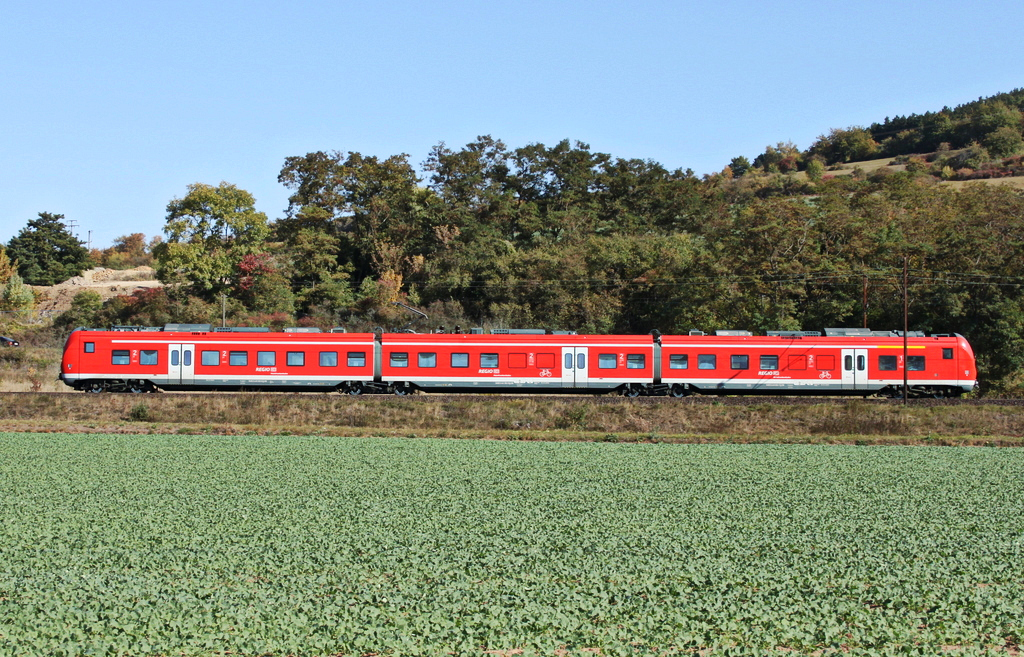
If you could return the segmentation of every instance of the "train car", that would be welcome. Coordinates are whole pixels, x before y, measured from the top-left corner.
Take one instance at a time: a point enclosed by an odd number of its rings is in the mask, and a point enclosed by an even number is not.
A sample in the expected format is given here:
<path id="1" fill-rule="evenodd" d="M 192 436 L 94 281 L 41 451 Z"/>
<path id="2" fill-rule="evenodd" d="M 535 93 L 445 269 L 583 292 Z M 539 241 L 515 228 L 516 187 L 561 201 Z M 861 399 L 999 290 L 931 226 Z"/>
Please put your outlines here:
<path id="1" fill-rule="evenodd" d="M 661 341 L 662 382 L 675 397 L 693 394 L 798 394 L 901 395 L 905 372 L 912 396 L 955 397 L 975 389 L 977 375 L 974 354 L 966 339 L 958 335 L 925 336 L 919 332 L 909 336 L 905 363 L 903 337 L 895 332 L 881 332 L 853 329 L 827 329 L 825 337 L 815 332 L 776 332 L 767 336 L 754 336 L 744 331 L 732 331 L 719 335 L 662 336 Z"/>
<path id="2" fill-rule="evenodd" d="M 80 329 L 70 334 L 64 349 L 60 378 L 67 386 L 90 392 L 116 391 L 143 392 L 155 390 L 228 390 L 251 389 L 276 390 L 337 390 L 345 392 L 359 392 L 374 379 L 375 335 L 367 334 L 291 332 L 277 333 L 246 330 L 214 331 L 207 325 L 169 325 L 161 329 L 104 331 Z"/>
<path id="3" fill-rule="evenodd" d="M 383 334 L 381 341 L 381 381 L 400 395 L 414 390 L 439 391 L 607 392 L 617 390 L 629 396 L 639 395 L 653 384 L 655 374 L 654 343 L 651 336 L 621 335 L 602 336 L 567 334 L 558 335 L 417 334 Z"/>

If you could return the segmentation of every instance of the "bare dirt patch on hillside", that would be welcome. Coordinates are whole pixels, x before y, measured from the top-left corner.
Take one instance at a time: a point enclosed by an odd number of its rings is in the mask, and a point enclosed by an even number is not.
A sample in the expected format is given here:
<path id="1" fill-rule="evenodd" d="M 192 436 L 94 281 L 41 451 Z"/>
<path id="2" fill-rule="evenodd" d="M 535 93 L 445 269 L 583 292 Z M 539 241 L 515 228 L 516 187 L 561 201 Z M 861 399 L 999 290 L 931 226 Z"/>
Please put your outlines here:
<path id="1" fill-rule="evenodd" d="M 132 269 L 119 270 L 96 268 L 54 286 L 32 286 L 32 289 L 43 294 L 37 306 L 38 311 L 54 314 L 58 314 L 69 309 L 72 301 L 77 294 L 86 290 L 98 293 L 104 301 L 119 295 L 129 295 L 140 289 L 162 287 L 163 283 L 156 279 L 155 271 L 152 267 L 143 266 Z"/>

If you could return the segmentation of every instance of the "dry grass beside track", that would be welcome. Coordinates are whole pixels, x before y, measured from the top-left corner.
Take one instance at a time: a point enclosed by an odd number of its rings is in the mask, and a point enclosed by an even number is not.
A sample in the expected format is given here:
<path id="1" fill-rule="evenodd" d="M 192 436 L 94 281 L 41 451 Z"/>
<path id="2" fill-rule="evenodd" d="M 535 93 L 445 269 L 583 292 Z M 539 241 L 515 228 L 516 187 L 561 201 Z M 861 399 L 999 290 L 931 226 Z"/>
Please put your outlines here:
<path id="1" fill-rule="evenodd" d="M 531 396 L 525 397 L 355 397 L 321 394 L 217 394 L 89 395 L 84 393 L 59 395 L 27 394 L 0 396 L 0 430 L 115 433 L 310 434 L 361 436 L 401 436 L 537 440 L 657 441 L 666 442 L 788 442 L 880 444 L 952 444 L 1024 446 L 1024 407 L 974 405 L 904 406 L 851 399 L 824 403 L 785 404 L 768 401 L 740 405 L 722 404 L 709 399 L 652 401 L 611 398 Z"/>

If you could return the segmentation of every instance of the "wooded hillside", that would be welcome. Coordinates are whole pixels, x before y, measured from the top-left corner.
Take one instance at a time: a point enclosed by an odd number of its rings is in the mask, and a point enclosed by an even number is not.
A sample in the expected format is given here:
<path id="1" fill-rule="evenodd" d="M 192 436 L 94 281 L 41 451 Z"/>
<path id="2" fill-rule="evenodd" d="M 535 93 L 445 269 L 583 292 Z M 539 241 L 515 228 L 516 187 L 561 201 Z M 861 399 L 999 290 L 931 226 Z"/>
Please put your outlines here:
<path id="1" fill-rule="evenodd" d="M 161 324 L 171 321 L 220 322 L 224 302 L 230 324 L 347 326 L 352 330 L 403 325 L 409 318 L 393 302 L 422 307 L 431 317 L 429 326 L 525 326 L 607 333 L 683 332 L 692 329 L 814 329 L 867 324 L 876 329 L 902 328 L 902 263 L 909 257 L 911 329 L 967 335 L 978 352 L 983 377 L 989 385 L 1014 385 L 1024 364 L 1024 300 L 1020 262 L 1024 225 L 1024 194 L 1012 187 L 976 184 L 955 188 L 944 183 L 989 171 L 991 178 L 1021 171 L 1023 91 L 1017 90 L 966 106 L 830 132 L 804 152 L 780 143 L 748 163 L 738 157 L 720 173 L 700 177 L 647 160 L 617 158 L 572 141 L 511 147 L 488 135 L 457 149 L 439 143 L 417 168 L 405 153 L 383 157 L 340 151 L 320 151 L 286 158 L 278 179 L 292 193 L 286 215 L 274 221 L 255 210 L 252 196 L 230 184 L 196 184 L 168 205 L 163 241 L 131 240 L 141 255 L 151 256 L 166 290 L 148 290 L 102 303 L 85 295 L 57 324 L 59 329 L 85 324 Z M 873 170 L 828 171 L 845 161 L 892 155 L 894 165 Z M 145 265 L 125 251 L 92 254 Z"/>

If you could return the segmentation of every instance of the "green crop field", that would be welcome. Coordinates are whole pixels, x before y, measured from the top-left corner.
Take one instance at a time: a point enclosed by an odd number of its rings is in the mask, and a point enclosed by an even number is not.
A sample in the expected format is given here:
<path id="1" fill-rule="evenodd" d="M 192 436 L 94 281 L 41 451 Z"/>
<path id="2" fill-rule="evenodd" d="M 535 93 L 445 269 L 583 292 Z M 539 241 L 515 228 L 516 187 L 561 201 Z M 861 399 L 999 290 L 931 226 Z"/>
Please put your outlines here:
<path id="1" fill-rule="evenodd" d="M 206 655 L 683 654 L 1018 654 L 1024 616 L 1024 450 L 988 448 L 627 444 L 262 437 L 42 435 L 0 433 L 0 655 Z"/>

